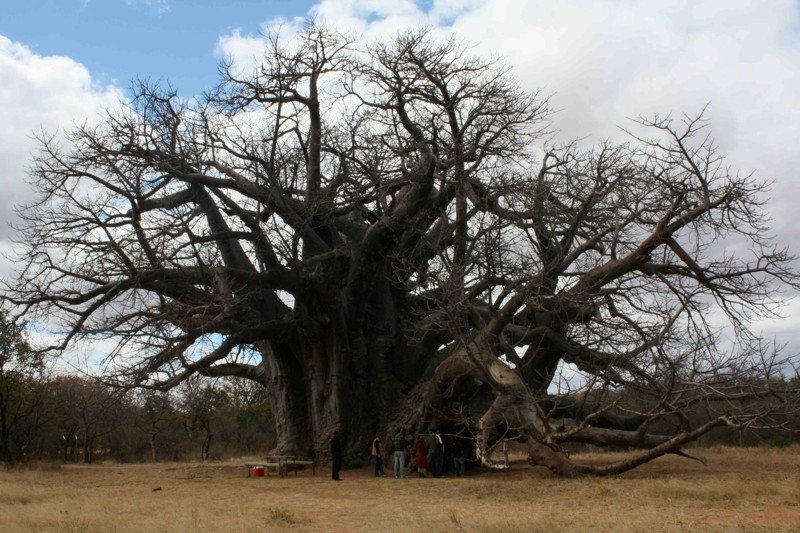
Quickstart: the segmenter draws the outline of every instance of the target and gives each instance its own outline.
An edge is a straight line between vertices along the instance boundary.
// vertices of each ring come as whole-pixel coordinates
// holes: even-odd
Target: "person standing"
[[[452,446],[452,450],[454,466],[454,472],[456,476],[461,476],[465,475],[466,449],[466,445],[460,436],[456,436]]]
[[[407,478],[405,470],[405,445],[404,436],[402,430],[399,430],[392,439],[394,454],[394,472],[395,478]]]
[[[375,477],[384,477],[384,468],[381,450],[381,445],[379,436],[376,434],[374,438],[372,443],[371,454],[373,458],[374,462],[375,473]]]
[[[421,434],[417,440],[416,447],[417,470],[420,478],[424,478],[427,476],[425,474],[428,467],[428,461],[427,457],[428,453],[427,447],[424,440]]]
[[[341,481],[339,474],[342,463],[342,447],[339,435],[339,431],[335,430],[330,443],[332,466],[332,479],[336,481]]]
[[[427,442],[428,454],[428,460],[433,477],[438,478],[442,477],[443,469],[443,459],[444,449],[441,437],[436,431],[435,428],[431,428]]]

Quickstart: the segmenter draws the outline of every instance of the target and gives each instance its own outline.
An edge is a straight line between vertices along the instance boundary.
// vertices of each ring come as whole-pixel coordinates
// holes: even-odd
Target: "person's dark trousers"
[[[382,458],[381,456],[375,456],[375,477],[379,477],[384,475],[384,468]]]
[[[339,472],[341,468],[341,458],[334,456],[332,459],[332,480],[339,480]]]
[[[443,454],[437,453],[429,456],[429,460],[432,472],[433,477],[437,478],[442,477],[443,469]]]
[[[456,476],[461,476],[465,475],[465,456],[458,456],[454,458],[454,472]]]

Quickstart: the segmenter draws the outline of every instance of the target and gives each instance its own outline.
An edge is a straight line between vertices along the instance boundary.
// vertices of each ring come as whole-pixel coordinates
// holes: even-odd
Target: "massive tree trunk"
[[[340,431],[346,464],[362,461],[369,443],[397,398],[400,384],[393,374],[391,361],[396,358],[395,341],[399,338],[396,325],[388,328],[386,317],[392,314],[384,309],[377,309],[375,305],[394,307],[391,300],[375,298],[376,303],[363,310],[329,302],[301,319],[308,326],[291,345],[261,344],[266,368],[265,383],[270,393],[271,406],[276,419],[277,450],[283,453],[313,453],[316,457],[328,458],[330,440],[335,429]],[[360,321],[356,326],[347,327],[347,322]]]
[[[309,433],[307,422],[307,399],[304,367],[288,348],[268,342],[259,342],[258,346],[262,356],[261,369],[263,367],[262,382],[268,391],[271,410],[274,416],[277,441],[276,446],[277,451],[288,454],[309,448],[307,440]]]

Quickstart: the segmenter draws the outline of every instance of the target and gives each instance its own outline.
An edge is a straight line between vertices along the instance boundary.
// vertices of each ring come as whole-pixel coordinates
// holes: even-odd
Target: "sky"
[[[229,56],[244,62],[258,55],[265,31],[279,23],[290,30],[310,18],[369,40],[390,36],[401,30],[426,26],[443,35],[454,35],[474,46],[475,53],[500,55],[511,65],[522,86],[551,94],[559,138],[622,139],[621,129],[630,118],[657,113],[694,114],[708,104],[713,135],[731,167],[774,182],[767,206],[777,240],[800,255],[800,227],[797,204],[800,199],[800,0],[707,0],[656,2],[648,0],[342,0],[230,0],[222,3],[208,0],[4,0],[0,20],[0,252],[12,248],[14,207],[32,199],[25,172],[35,147],[34,134],[45,131],[56,135],[124,101],[131,81],[137,78],[167,82],[189,99],[217,81],[217,64]],[[755,328],[800,354],[800,301],[791,299],[784,310],[785,320],[758,322]],[[10,276],[11,264],[0,257],[0,276]]]

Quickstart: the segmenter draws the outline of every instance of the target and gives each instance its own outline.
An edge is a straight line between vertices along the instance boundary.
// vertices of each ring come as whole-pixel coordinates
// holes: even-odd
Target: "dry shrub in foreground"
[[[67,465],[59,469],[21,469],[0,472],[0,531],[44,532],[53,531],[99,532],[324,531],[537,532],[596,531],[800,531],[800,445],[785,450],[716,448],[702,451],[709,458],[709,466],[669,456],[620,477],[563,480],[542,469],[515,462],[508,471],[471,470],[466,478],[422,479],[373,478],[368,469],[343,471],[343,483],[331,483],[327,470],[284,477],[247,478],[244,466],[237,462],[197,464],[101,465],[97,466]],[[576,460],[594,462],[614,460],[613,455],[579,455]]]

